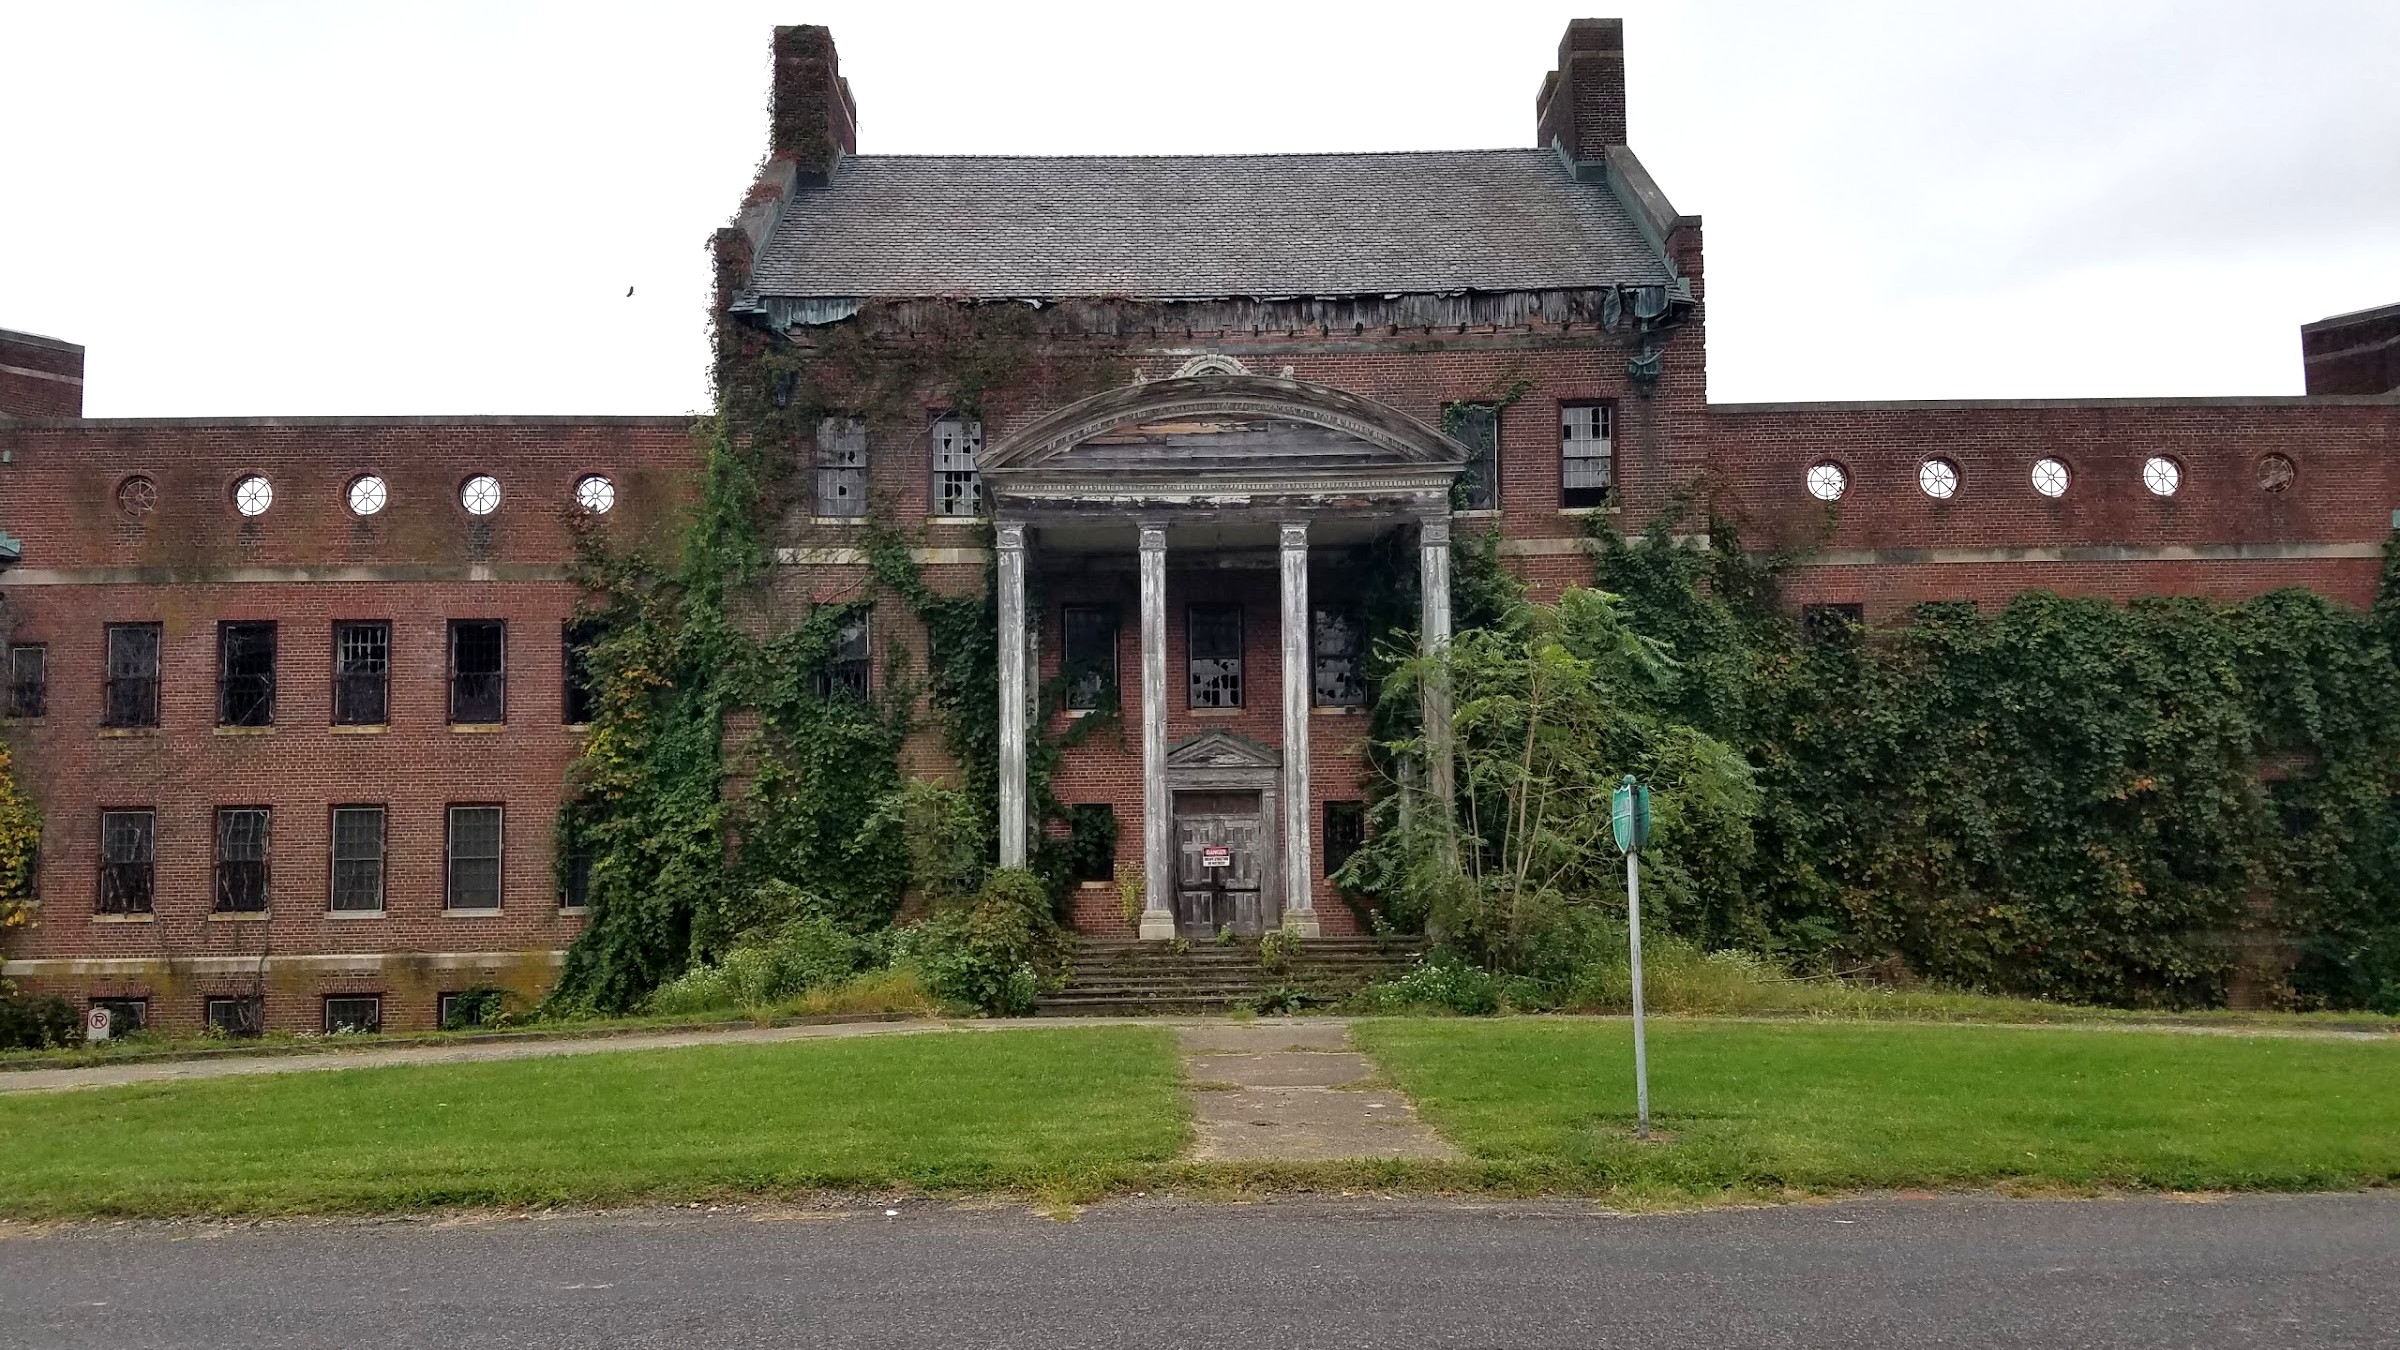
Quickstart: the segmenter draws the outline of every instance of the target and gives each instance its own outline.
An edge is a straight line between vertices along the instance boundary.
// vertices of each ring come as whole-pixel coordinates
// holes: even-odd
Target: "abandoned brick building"
[[[2022,590],[2239,597],[2292,584],[2367,603],[2400,495],[2400,307],[2326,320],[2305,329],[2306,397],[1710,404],[1701,220],[1673,208],[1629,147],[1620,23],[1576,20],[1540,85],[1530,146],[1472,152],[1048,158],[861,155],[856,107],[823,28],[776,30],[770,153],[734,224],[716,235],[721,362],[769,348],[807,355],[864,326],[898,341],[974,306],[1012,306],[1046,350],[1110,353],[1105,388],[992,388],[967,413],[939,382],[816,423],[811,501],[775,541],[780,594],[799,607],[860,585],[862,521],[900,528],[936,587],[1000,588],[1003,856],[1025,851],[1030,689],[1061,679],[1067,705],[1116,704],[1127,734],[1070,747],[1051,782],[1060,799],[1120,822],[1114,875],[1142,882],[1138,918],[1098,876],[1074,912],[1083,930],[1155,938],[1217,924],[1339,934],[1355,922],[1325,879],[1358,831],[1363,763],[1356,545],[1417,571],[1427,635],[1445,631],[1451,541],[1497,530],[1502,561],[1543,591],[1589,577],[1588,516],[1640,525],[1697,482],[1760,544],[1809,542],[1791,598],[1885,618],[1922,599],[2003,600]],[[575,868],[553,868],[552,827],[585,714],[568,566],[581,528],[632,539],[672,525],[697,459],[685,417],[83,419],[80,347],[0,332],[0,579],[9,675],[6,738],[44,819],[36,923],[6,936],[9,978],[164,1026],[427,1027],[460,991],[495,983],[538,994],[584,920]],[[830,678],[870,687],[924,636],[881,609],[856,628]]]

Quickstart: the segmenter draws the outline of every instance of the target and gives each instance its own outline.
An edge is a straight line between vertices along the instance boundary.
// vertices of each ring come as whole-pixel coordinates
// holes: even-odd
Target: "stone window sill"
[[[210,922],[264,922],[270,919],[271,911],[216,911],[209,914],[208,918]]]
[[[389,732],[389,724],[336,724],[329,727],[331,735],[381,735]]]
[[[103,739],[116,738],[141,738],[154,737],[159,734],[159,729],[155,726],[143,727],[104,727],[99,730],[99,734]]]
[[[1499,508],[1483,508],[1468,510],[1456,510],[1451,513],[1454,519],[1495,520],[1501,517],[1503,513]]]
[[[1560,516],[1581,517],[1597,515],[1618,515],[1621,509],[1615,504],[1604,504],[1599,506],[1579,507],[1561,507],[1556,511]]]
[[[561,906],[558,911],[561,916],[574,917],[587,916],[590,911],[588,906]]]
[[[1368,710],[1363,706],[1341,705],[1319,705],[1312,708],[1312,715],[1326,717],[1352,717],[1364,715]]]
[[[454,723],[449,725],[449,730],[455,734],[478,735],[504,733],[508,728],[507,723],[492,723],[458,724]]]
[[[985,518],[978,516],[928,516],[924,522],[929,526],[950,526],[955,527],[978,526],[985,523]]]
[[[273,735],[276,729],[273,725],[259,726],[219,725],[213,728],[213,734],[222,737],[244,737]]]
[[[1238,707],[1209,707],[1191,708],[1187,710],[1190,716],[1197,718],[1233,718],[1241,716],[1245,710]]]
[[[498,917],[503,913],[502,909],[496,907],[478,909],[456,908],[444,908],[444,916],[454,918],[487,918]]]
[[[150,923],[155,921],[155,915],[150,913],[141,913],[137,914],[95,914],[92,918],[92,922],[104,924],[131,924]]]
[[[843,528],[863,527],[869,523],[869,516],[811,516],[809,523],[813,526]]]
[[[382,908],[372,910],[329,910],[324,913],[327,919],[347,921],[358,920],[379,920],[386,917],[387,911]]]

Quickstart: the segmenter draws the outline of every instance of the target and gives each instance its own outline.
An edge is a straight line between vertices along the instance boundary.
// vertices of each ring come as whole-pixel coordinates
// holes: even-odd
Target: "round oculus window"
[[[1810,495],[1821,501],[1832,502],[1841,499],[1846,493],[1848,486],[1848,473],[1842,466],[1829,460],[1811,466],[1805,473],[1805,486]]]
[[[2257,482],[2260,489],[2272,493],[2285,492],[2296,480],[2296,464],[2289,457],[2279,453],[2270,453],[2259,460],[2257,467]]]
[[[1955,496],[1960,484],[1960,471],[1955,462],[1939,457],[1925,460],[1920,464],[1918,478],[1919,487],[1924,494],[1937,500],[1947,500]]]
[[[233,502],[238,513],[246,517],[255,517],[263,514],[271,507],[274,495],[272,485],[266,477],[253,474],[240,478],[233,487]]]
[[[605,514],[613,508],[616,500],[616,490],[612,481],[603,475],[588,475],[579,479],[574,486],[574,501],[579,509],[592,514]]]
[[[119,484],[116,494],[116,501],[121,511],[130,518],[139,519],[146,517],[157,509],[158,491],[153,481],[145,476],[136,475],[128,478]]]
[[[348,507],[354,515],[364,517],[378,514],[388,502],[388,489],[385,481],[376,475],[368,474],[354,478],[348,485],[345,495]]]
[[[501,501],[501,489],[497,480],[490,475],[478,474],[466,480],[461,487],[459,497],[462,507],[471,515],[480,517],[494,513]]]
[[[2180,489],[2183,469],[2175,459],[2163,456],[2154,456],[2146,459],[2142,472],[2142,480],[2146,489],[2155,496],[2164,498],[2174,496]]]
[[[2030,479],[2035,492],[2052,499],[2061,498],[2066,493],[2071,476],[2069,468],[2064,461],[2051,457],[2045,457],[2036,461],[2031,470]]]

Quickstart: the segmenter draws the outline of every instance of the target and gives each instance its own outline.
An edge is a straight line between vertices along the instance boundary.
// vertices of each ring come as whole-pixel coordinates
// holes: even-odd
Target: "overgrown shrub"
[[[37,1049],[72,1046],[81,1040],[82,1021],[75,1008],[64,1000],[55,996],[15,993],[0,985],[0,1049]]]
[[[876,945],[853,934],[824,914],[803,912],[748,935],[711,963],[695,966],[659,989],[650,999],[650,1009],[663,1014],[686,1014],[731,1008],[760,1012],[814,990],[845,982],[872,961]]]
[[[1446,951],[1428,955],[1398,977],[1366,986],[1353,998],[1352,1005],[1361,1012],[1383,1014],[1433,1011],[1475,1016],[1492,1014],[1501,1010],[1506,979]]]
[[[1055,921],[1050,896],[1038,878],[1022,868],[994,871],[974,899],[939,910],[927,921],[901,931],[895,942],[895,961],[915,964],[927,988],[940,999],[994,1015],[1026,1015],[1042,993],[1057,986],[1062,974],[1067,940]]]

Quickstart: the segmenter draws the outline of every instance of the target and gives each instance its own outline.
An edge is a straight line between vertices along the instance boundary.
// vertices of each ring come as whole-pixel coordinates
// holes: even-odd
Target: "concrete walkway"
[[[1347,1020],[1313,1019],[1300,1021],[1186,1023],[1177,1027],[1197,1134],[1186,1161],[1318,1161],[1360,1159],[1455,1160],[1463,1156],[1418,1118],[1413,1106],[1400,1092],[1378,1082],[1374,1064],[1354,1048]]]

